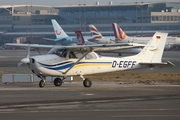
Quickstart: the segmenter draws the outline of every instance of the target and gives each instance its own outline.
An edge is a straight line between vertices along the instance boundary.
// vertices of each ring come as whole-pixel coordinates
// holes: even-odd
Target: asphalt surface
[[[65,83],[60,87],[56,87],[49,83],[46,84],[46,87],[42,88],[38,88],[38,84],[26,84],[28,83],[20,84],[15,84],[1,85],[0,88],[0,119],[5,120],[13,119],[14,120],[24,119],[29,120],[35,119],[52,120],[57,120],[61,119],[66,120],[73,120],[71,119],[80,120],[95,120],[99,119],[106,120],[118,120],[122,119],[131,120],[145,120],[143,119],[152,120],[157,120],[161,119],[166,120],[180,120],[180,85],[146,85],[142,84],[126,85],[110,82],[94,82],[92,88],[84,88],[81,82],[74,82],[72,83]]]
[[[56,87],[51,83],[46,83],[46,86],[43,88],[39,88],[37,83],[20,83],[0,84],[0,120],[16,120],[23,119],[30,120],[34,119],[53,120],[57,120],[61,119],[66,120],[98,120],[142,120],[146,119],[149,120],[180,120],[180,85],[160,84],[162,83],[149,85],[141,84],[120,84],[116,82],[93,82],[92,88],[84,88],[81,82],[73,82],[71,83],[65,83],[60,87]],[[25,51],[6,51],[0,50],[0,70],[7,72],[22,73],[31,73],[26,65],[18,68],[15,67],[17,62],[21,59],[26,56]],[[152,71],[180,71],[180,56],[179,51],[168,52],[164,52],[163,61],[169,60],[177,66],[166,69],[160,69],[156,68]],[[34,51],[30,53],[33,55],[38,54]],[[148,72],[149,69],[139,70]],[[46,52],[44,50],[44,55]]]

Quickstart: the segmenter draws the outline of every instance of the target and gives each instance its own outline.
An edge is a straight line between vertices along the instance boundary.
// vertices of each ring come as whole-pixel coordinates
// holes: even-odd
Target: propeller
[[[21,61],[17,63],[17,67],[19,67],[23,64],[29,64],[30,62],[30,58],[29,60],[30,54],[30,44],[28,44],[27,53],[26,57],[22,59],[21,60]]]

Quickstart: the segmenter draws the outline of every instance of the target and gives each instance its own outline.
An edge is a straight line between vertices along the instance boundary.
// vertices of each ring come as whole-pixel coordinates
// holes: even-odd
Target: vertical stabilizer
[[[77,40],[77,45],[84,45],[85,43],[85,42],[84,38],[82,34],[82,30],[76,30],[75,33]]]
[[[99,39],[103,38],[102,34],[100,33],[94,25],[89,25],[90,30],[92,38],[90,39],[93,40]]]
[[[159,63],[163,62],[161,61],[165,45],[168,33],[166,33],[156,32],[151,39],[143,49],[137,56],[137,57],[141,59],[141,62]]]
[[[69,37],[64,31],[61,27],[57,22],[55,19],[52,19],[51,21],[53,26],[56,37],[57,38],[64,38]]]
[[[117,40],[124,40],[127,36],[125,33],[120,27],[117,23],[112,23],[113,31],[114,31],[114,35]]]

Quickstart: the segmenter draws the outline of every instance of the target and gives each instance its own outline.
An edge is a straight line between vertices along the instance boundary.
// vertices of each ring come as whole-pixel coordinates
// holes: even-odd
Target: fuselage
[[[64,46],[65,45],[69,45],[67,46],[72,45],[77,45],[78,41],[77,43],[77,39],[76,36],[71,36],[63,38],[58,38],[54,40],[57,44],[60,44]],[[85,40],[86,42],[88,38],[89,40],[90,36],[85,36],[86,39]]]
[[[78,59],[72,58],[74,59],[64,58],[60,57],[54,54],[50,54],[38,56],[33,56],[29,59],[31,59],[30,68],[36,75],[47,76],[57,76],[55,77],[64,76],[74,76],[82,74],[83,75],[94,74],[107,72],[111,72],[124,70],[131,69],[135,69],[147,67],[149,66],[144,66],[139,64],[139,60],[135,59],[131,59],[134,57],[125,57],[121,58],[111,57],[99,57],[96,53],[92,53],[94,54],[94,57],[92,58],[85,58],[80,61],[74,66],[73,66]],[[64,74],[71,66],[72,68],[65,74]]]
[[[115,39],[107,38],[103,37],[103,38],[90,39],[87,41],[93,42],[99,44],[114,44],[115,43]]]
[[[129,37],[127,36],[124,40],[120,41],[116,41],[119,42],[135,43],[146,44],[148,43],[148,41],[153,37]],[[166,41],[165,48],[166,49],[168,49],[174,46],[174,45],[179,46],[180,46],[180,38],[176,37],[172,37],[168,36]]]

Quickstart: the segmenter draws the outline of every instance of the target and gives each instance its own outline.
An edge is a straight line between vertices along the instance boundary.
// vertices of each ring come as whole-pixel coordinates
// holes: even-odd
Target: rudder
[[[164,50],[165,45],[168,33],[166,33],[156,32],[151,39],[143,49],[137,56],[138,57],[142,60],[142,62],[160,63],[163,61],[161,61]]]
[[[94,25],[89,25],[89,27],[91,34],[92,38],[89,40],[94,40],[103,38],[103,36],[102,35]]]
[[[57,38],[62,38],[69,37],[64,31],[61,27],[57,22],[55,19],[52,19],[51,21],[53,26],[56,37]]]
[[[77,45],[84,45],[85,43],[85,42],[84,38],[82,34],[82,30],[76,30],[75,33],[77,41]]]
[[[127,36],[125,33],[120,27],[117,23],[112,23],[113,31],[114,31],[114,35],[117,40],[124,40]]]

